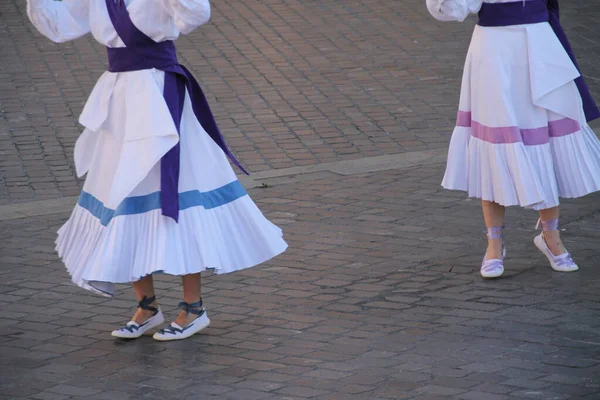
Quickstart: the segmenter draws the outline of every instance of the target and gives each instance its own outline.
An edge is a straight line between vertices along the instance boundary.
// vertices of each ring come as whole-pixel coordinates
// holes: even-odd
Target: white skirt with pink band
[[[538,210],[559,206],[559,198],[576,198],[600,190],[600,141],[586,122],[579,93],[573,80],[580,75],[547,22],[537,24],[489,28],[476,26],[465,64],[457,122],[450,144],[447,167],[442,184],[446,189],[466,191],[470,197],[478,198],[508,206],[517,205]]]

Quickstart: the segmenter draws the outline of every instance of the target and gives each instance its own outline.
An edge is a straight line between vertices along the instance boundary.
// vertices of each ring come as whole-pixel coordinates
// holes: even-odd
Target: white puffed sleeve
[[[164,0],[167,11],[175,20],[177,27],[182,34],[188,34],[198,27],[208,22],[211,14],[211,10],[209,0]]]
[[[480,10],[483,0],[426,0],[427,9],[434,18],[440,21],[457,21],[461,22],[465,20],[468,15],[472,13],[476,13]]]
[[[89,0],[27,0],[27,13],[30,20],[35,27],[45,36],[51,40],[58,43],[64,42],[78,38],[86,34],[90,31],[89,22]]]

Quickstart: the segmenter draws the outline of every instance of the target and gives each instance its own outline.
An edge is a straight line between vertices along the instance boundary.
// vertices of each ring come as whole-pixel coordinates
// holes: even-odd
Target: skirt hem
[[[271,259],[285,251],[287,247],[281,230],[265,218],[249,196],[245,196],[216,208],[193,207],[181,211],[179,223],[161,215],[160,209],[138,214],[114,217],[106,227],[93,213],[79,205],[75,207],[70,219],[60,228],[56,242],[56,249],[76,285],[106,296],[112,296],[115,284],[134,282],[146,276],[158,273],[180,276],[212,270],[217,274],[224,274],[253,267]]]

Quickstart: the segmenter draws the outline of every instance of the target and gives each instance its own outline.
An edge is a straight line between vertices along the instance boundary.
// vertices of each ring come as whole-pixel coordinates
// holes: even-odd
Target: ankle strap
[[[138,308],[139,308],[150,311],[157,312],[158,308],[150,306],[156,299],[156,296],[153,296],[149,298],[148,299],[145,295],[142,300],[138,302]]]
[[[491,227],[487,228],[487,235],[488,239],[500,239],[502,238],[502,234],[504,227],[502,226],[493,226],[495,227]]]
[[[537,230],[541,224],[542,230],[543,231],[554,231],[559,230],[559,226],[558,219],[548,220],[549,221],[544,221],[540,218],[536,226]]]
[[[202,307],[203,303],[201,299],[197,302],[193,303],[180,302],[178,305],[178,309],[179,308],[186,312],[187,317],[190,313],[196,315],[200,315],[204,312]]]

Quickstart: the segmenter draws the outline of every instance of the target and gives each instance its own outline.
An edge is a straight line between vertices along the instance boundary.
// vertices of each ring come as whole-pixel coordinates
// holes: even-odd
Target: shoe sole
[[[498,278],[502,276],[504,272],[504,270],[502,270],[499,274],[495,275],[483,275],[485,274],[480,272],[481,276],[486,279],[493,279]]]
[[[160,336],[158,332],[153,335],[153,339],[159,341],[165,342],[166,341],[182,340],[190,337],[198,333],[208,327],[211,323],[210,319],[206,316],[206,320],[199,324],[197,329],[192,331],[186,332],[184,334],[176,336]]]
[[[547,246],[541,235],[537,235],[533,240],[534,244],[543,255],[547,258],[551,265],[552,269],[558,272],[573,272],[578,271],[579,267],[577,266],[573,269],[574,268],[568,269],[562,269],[555,264],[551,256],[546,252],[548,251]]]

